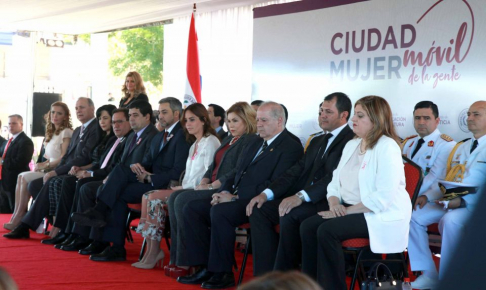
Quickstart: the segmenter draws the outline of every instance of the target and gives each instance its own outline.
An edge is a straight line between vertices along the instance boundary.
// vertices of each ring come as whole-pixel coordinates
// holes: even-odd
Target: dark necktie
[[[168,131],[164,131],[164,134],[162,142],[160,146],[159,151],[160,152],[167,142]]]
[[[420,138],[418,141],[417,145],[413,152],[411,156],[411,158],[412,160],[415,155],[419,150],[424,142],[423,138]]]
[[[476,139],[473,143],[472,147],[471,148],[470,153],[471,153],[476,149],[478,145],[478,141]]]
[[[267,140],[266,142],[265,140],[262,146],[261,150],[258,154],[254,159],[255,159],[261,155],[265,150],[268,146]]]
[[[139,135],[135,134],[134,138],[133,138],[131,143],[130,144],[128,153],[130,154],[132,151],[138,138],[138,136]]]
[[[321,149],[323,153],[321,157],[321,160],[324,156],[328,145],[329,139],[333,137],[333,134],[331,133],[327,133],[323,139],[321,147]]]

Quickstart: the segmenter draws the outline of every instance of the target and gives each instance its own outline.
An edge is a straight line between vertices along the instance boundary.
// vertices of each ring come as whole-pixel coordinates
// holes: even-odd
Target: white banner
[[[366,95],[378,95],[388,99],[394,114],[394,122],[400,137],[406,137],[415,133],[413,126],[413,109],[416,102],[429,99],[438,105],[441,121],[438,128],[458,141],[471,136],[467,129],[466,118],[467,109],[474,101],[486,99],[486,0],[375,0],[321,9],[255,18],[254,23],[253,86],[252,99],[275,100],[284,104],[289,110],[289,119],[287,127],[304,141],[310,134],[320,130],[317,121],[318,106],[326,95],[337,91],[346,92],[353,102]],[[304,0],[300,5],[307,5]]]

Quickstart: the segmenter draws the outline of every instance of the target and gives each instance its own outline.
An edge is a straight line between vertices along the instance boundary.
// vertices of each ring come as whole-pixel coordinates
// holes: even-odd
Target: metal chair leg
[[[351,280],[350,290],[354,290],[358,272],[362,254],[363,253],[363,249],[360,249],[356,261],[355,269],[353,275],[352,282]]]
[[[243,280],[244,273],[246,266],[247,259],[248,257],[249,247],[251,240],[251,236],[248,228],[247,233],[247,241],[245,247],[245,251],[243,260],[242,264],[241,269],[238,280],[238,284],[236,285],[241,285],[242,280]]]
[[[143,256],[146,246],[147,242],[145,238],[144,238],[143,242],[139,256],[139,262],[143,257]]]

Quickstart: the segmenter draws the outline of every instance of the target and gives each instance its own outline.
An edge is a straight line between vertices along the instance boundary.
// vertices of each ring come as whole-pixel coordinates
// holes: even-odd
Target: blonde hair
[[[363,109],[368,115],[373,125],[373,127],[367,134],[364,138],[367,144],[367,148],[372,149],[377,143],[380,138],[384,135],[389,137],[395,140],[400,145],[399,139],[397,134],[393,123],[392,112],[390,107],[388,103],[384,98],[377,96],[370,95],[372,96],[366,96],[358,100],[355,104],[355,109],[357,105],[361,105]]]
[[[264,275],[249,282],[238,288],[238,290],[323,290],[319,285],[306,275],[297,271],[293,271],[284,273],[279,271],[275,271]]]
[[[248,134],[252,134],[256,133],[257,130],[256,125],[256,113],[254,109],[246,102],[238,102],[234,104],[227,110],[226,115],[227,117],[229,113],[233,113],[240,117],[246,125],[246,129],[245,133]]]
[[[139,94],[144,93],[145,95],[145,88],[142,77],[141,76],[138,72],[134,71],[130,72],[126,75],[124,83],[122,87],[122,91],[124,94],[124,99],[126,99],[130,98],[130,92],[129,92],[127,87],[126,86],[126,79],[129,77],[133,78],[135,85],[134,98],[136,98]]]

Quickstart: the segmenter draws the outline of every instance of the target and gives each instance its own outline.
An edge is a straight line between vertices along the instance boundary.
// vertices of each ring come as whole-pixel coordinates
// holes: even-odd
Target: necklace
[[[365,149],[363,152],[361,149],[362,141],[360,141],[359,145],[358,149],[359,147],[359,153],[358,151],[359,155],[364,155],[365,154],[367,150]]]

